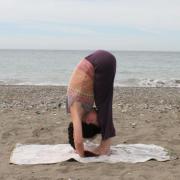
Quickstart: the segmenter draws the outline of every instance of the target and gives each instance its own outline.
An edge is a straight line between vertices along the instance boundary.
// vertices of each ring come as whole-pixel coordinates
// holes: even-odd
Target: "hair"
[[[100,127],[97,126],[93,124],[87,124],[84,122],[82,122],[82,130],[83,138],[92,138],[98,134],[100,134]],[[73,134],[74,130],[72,121],[71,123],[70,121],[68,128],[68,136],[69,142],[74,149],[75,149],[74,139]]]

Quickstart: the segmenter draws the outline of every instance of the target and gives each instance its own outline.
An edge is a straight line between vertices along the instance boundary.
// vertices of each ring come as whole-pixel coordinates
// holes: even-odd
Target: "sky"
[[[180,0],[0,0],[0,49],[81,49],[96,49],[119,50],[135,50],[170,51],[180,51]]]

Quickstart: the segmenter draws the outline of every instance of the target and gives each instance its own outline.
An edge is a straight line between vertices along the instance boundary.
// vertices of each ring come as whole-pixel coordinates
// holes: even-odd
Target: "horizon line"
[[[29,48],[0,48],[0,50],[25,50],[40,51],[38,50],[45,51],[95,51],[100,49],[110,51],[115,51],[130,52],[175,52],[180,53],[180,50],[128,50],[118,49],[120,50],[116,49],[108,49],[104,48],[90,49],[49,49],[41,48],[37,49]]]

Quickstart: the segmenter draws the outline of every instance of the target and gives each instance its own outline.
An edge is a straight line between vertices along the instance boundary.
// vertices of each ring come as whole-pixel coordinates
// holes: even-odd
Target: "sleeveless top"
[[[90,62],[84,59],[82,60],[81,60],[74,70],[69,81],[67,91],[66,98],[67,96],[66,103],[66,109],[67,113],[70,113],[70,107],[73,103],[75,101],[79,101],[87,112],[91,110],[93,106],[94,102],[93,81],[94,83],[94,68]]]

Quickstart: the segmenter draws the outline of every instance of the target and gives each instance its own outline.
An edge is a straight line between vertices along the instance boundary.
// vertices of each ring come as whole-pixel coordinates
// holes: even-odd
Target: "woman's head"
[[[91,111],[86,113],[85,114],[82,119],[82,121],[86,123],[87,124],[93,124],[98,126],[97,115],[98,111],[94,106]]]
[[[95,124],[88,121],[88,123],[85,121],[87,120],[83,121],[82,122],[82,130],[83,138],[92,138],[98,134],[100,134],[100,127],[96,125]],[[73,133],[74,131],[73,124],[74,123],[70,122],[68,128],[68,136],[69,142],[74,149],[75,149],[74,140]],[[93,119],[90,120],[94,122],[95,121],[97,121],[97,119],[95,120],[93,118],[97,118],[97,116],[94,116],[94,114],[92,114],[92,117],[89,111],[89,113],[85,116],[91,116],[91,117],[87,117],[87,118],[91,118]],[[95,111],[95,109],[91,110],[94,111]],[[96,113],[97,112],[92,112],[92,113]]]

